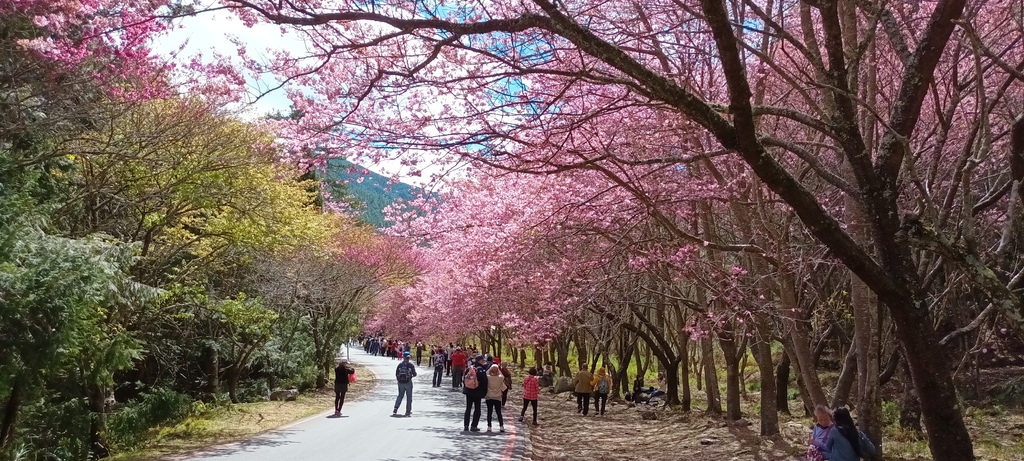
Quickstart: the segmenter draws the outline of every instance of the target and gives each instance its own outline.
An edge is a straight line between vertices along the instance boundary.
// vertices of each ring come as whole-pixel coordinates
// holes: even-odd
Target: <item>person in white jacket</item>
[[[487,373],[488,377],[487,382],[486,404],[487,408],[487,430],[489,433],[492,429],[492,411],[496,413],[500,432],[506,432],[503,426],[502,407],[502,394],[507,388],[498,365],[490,365]]]

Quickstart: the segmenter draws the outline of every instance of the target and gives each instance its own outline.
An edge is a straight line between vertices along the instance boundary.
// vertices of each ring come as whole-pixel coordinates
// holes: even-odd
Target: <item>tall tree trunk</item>
[[[715,362],[713,345],[711,335],[705,335],[701,340],[701,359],[705,384],[705,390],[708,405],[707,412],[715,415],[719,415],[723,412],[716,366]]]
[[[776,368],[776,405],[779,412],[789,415],[791,412],[789,408],[788,388],[790,377],[790,361],[789,354],[785,353]]]
[[[0,448],[5,448],[13,439],[14,431],[18,414],[22,403],[25,384],[22,376],[19,372],[14,378],[13,382],[4,411],[2,426],[0,426]]]
[[[853,386],[856,382],[857,375],[856,344],[852,344],[845,357],[843,366],[838,379],[831,404],[832,408],[845,405],[849,403],[849,396]]]
[[[756,324],[754,331],[755,336],[752,347],[759,371],[761,384],[760,401],[760,436],[773,436],[779,434],[779,424],[776,397],[776,387],[771,347],[771,335],[768,321],[763,312],[755,315]]]
[[[899,423],[901,428],[913,431],[919,434],[922,432],[921,419],[921,405],[915,387],[912,382],[912,378],[908,366],[904,365],[901,380],[903,384],[903,390],[900,401],[900,410]]]
[[[802,314],[796,295],[796,283],[792,273],[784,270],[780,275],[780,299],[783,309],[789,315],[784,315],[784,319],[789,335],[789,341],[784,341],[793,355],[794,366],[798,369],[804,392],[814,405],[821,404],[827,404],[828,402],[816,370],[816,359],[811,350],[809,335],[805,326],[805,321],[811,318],[810,313]]]
[[[798,361],[794,359],[795,355],[793,351],[792,340],[784,337],[782,342],[786,351],[786,357],[789,358],[790,366],[795,372],[797,389],[804,409],[804,416],[812,416],[815,404],[805,386],[803,378],[804,373],[800,369],[800,365]],[[826,403],[824,400],[822,404]]]
[[[578,355],[577,356],[577,364],[579,370],[588,369],[589,361],[589,353],[586,338],[586,334],[581,330],[574,335],[575,343]]]
[[[88,392],[88,404],[90,412],[90,433],[89,437],[90,443],[89,451],[92,459],[100,459],[109,457],[110,453],[109,449],[103,441],[102,436],[105,432],[105,405],[107,396],[104,389],[94,383],[87,386]]]
[[[683,411],[691,411],[691,405],[692,399],[690,382],[689,361],[688,362],[690,337],[689,333],[683,331],[680,335],[680,350],[678,358],[679,366],[681,366],[681,384],[682,392],[680,404]]]
[[[571,377],[573,374],[568,362],[568,357],[569,347],[568,340],[561,339],[556,342],[557,348],[556,352],[557,354],[557,360],[556,365],[560,375],[564,377]]]
[[[733,331],[719,331],[718,337],[719,346],[723,353],[726,364],[727,379],[726,414],[728,420],[738,420],[742,418],[740,391],[739,349],[735,341]]]

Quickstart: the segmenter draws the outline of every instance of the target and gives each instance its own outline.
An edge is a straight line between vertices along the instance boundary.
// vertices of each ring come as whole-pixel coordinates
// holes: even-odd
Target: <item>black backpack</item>
[[[399,383],[407,383],[411,381],[412,375],[406,363],[403,363],[398,366],[397,375],[397,379]]]

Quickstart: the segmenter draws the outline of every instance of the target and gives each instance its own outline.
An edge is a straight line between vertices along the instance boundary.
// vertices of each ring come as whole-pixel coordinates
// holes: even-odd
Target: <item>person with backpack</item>
[[[412,379],[417,376],[415,365],[410,362],[410,353],[406,350],[403,354],[403,361],[399,363],[396,369],[396,378],[398,382],[399,393],[394,406],[393,414],[397,414],[399,408],[402,402],[403,398],[407,396],[405,416],[411,416],[412,396],[413,386]]]
[[[874,456],[877,452],[876,448],[868,438],[861,432],[857,428],[848,409],[841,407],[835,409],[832,414],[834,428],[828,432],[825,442],[820,445],[815,445],[821,453],[828,453],[827,460],[832,461],[859,461],[865,456]]]
[[[589,413],[590,397],[594,390],[591,381],[593,380],[593,376],[586,368],[582,368],[576,376],[573,382],[577,400],[578,413],[582,413],[586,417]]]
[[[349,367],[347,360],[341,360],[335,369],[335,379],[334,388],[336,396],[335,401],[335,417],[340,417],[342,408],[349,384],[350,380],[350,375],[355,375],[355,370]]]
[[[499,432],[506,432],[503,425],[502,406],[502,396],[507,390],[507,388],[498,364],[491,364],[487,372],[487,380],[488,382],[486,395],[487,417],[487,432],[492,432],[492,412],[496,413],[499,426]]]
[[[592,379],[591,384],[594,389],[594,395],[595,415],[604,415],[608,397],[611,387],[611,378],[606,374],[606,369],[602,367],[597,370],[596,376]]]
[[[530,374],[524,379],[523,386],[523,405],[519,422],[523,422],[528,405],[532,404],[533,414],[533,425],[538,427],[538,410],[539,384],[539,380],[537,376],[538,372],[535,367],[531,367],[528,372]]]
[[[433,387],[439,387],[441,386],[445,365],[445,357],[442,348],[438,347],[434,351],[432,358],[434,369],[433,382]]]
[[[477,364],[468,367],[463,378],[463,391],[467,399],[466,409],[464,417],[464,431],[480,432],[479,423],[481,411],[481,401],[486,395],[488,388],[488,380],[486,372],[483,367],[484,360],[482,356],[477,356]]]
[[[467,360],[467,356],[460,346],[451,356],[451,362],[452,388],[459,388],[463,383],[463,377],[466,372]]]
[[[494,363],[498,366],[502,376],[505,387],[505,389],[502,393],[501,400],[501,406],[505,408],[508,398],[508,393],[512,385],[512,374],[506,364],[502,362],[499,357],[494,357]]]

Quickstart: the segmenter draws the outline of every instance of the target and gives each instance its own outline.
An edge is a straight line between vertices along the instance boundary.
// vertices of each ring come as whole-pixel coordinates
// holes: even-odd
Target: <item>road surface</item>
[[[342,418],[333,418],[333,409],[293,425],[257,436],[247,441],[210,448],[185,460],[243,461],[331,460],[352,461],[472,460],[477,461],[508,461],[521,459],[525,442],[521,424],[516,422],[519,409],[510,401],[505,411],[512,417],[505,417],[506,433],[498,433],[497,421],[493,423],[494,432],[486,433],[486,406],[482,404],[481,433],[462,432],[465,396],[451,388],[450,378],[439,388],[431,387],[432,367],[418,367],[418,375],[414,380],[412,417],[404,417],[404,401],[397,417],[391,414],[398,389],[394,371],[398,361],[364,354],[362,350],[353,348],[351,352],[353,361],[365,366],[378,377],[378,384],[369,394],[357,400],[345,403]]]

